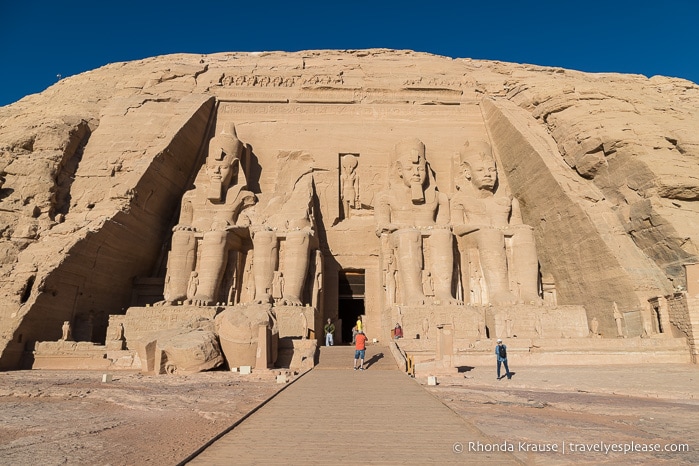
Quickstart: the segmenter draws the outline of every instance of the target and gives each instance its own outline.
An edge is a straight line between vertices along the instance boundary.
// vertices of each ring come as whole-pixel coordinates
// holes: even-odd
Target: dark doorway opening
[[[364,270],[341,270],[338,275],[338,317],[342,322],[342,332],[341,337],[343,343],[351,343],[352,339],[352,330],[359,316],[365,314],[364,298],[365,282],[365,275]]]

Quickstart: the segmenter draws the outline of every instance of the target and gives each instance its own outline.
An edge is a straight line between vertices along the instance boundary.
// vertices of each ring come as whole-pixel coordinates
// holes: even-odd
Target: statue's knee
[[[204,244],[220,244],[225,243],[227,236],[227,232],[223,231],[209,231],[204,234],[203,239]]]
[[[304,231],[292,231],[287,234],[286,241],[288,245],[293,246],[301,246],[308,243],[309,237],[308,233]]]
[[[253,246],[258,247],[270,246],[276,243],[276,236],[274,232],[268,231],[261,231],[255,233],[253,237]]]
[[[172,236],[172,243],[173,247],[185,247],[193,243],[193,239],[194,235],[191,231],[175,231]]]
[[[395,232],[393,234],[395,238],[398,245],[419,244],[421,243],[421,235],[420,231],[413,229],[403,229]]]

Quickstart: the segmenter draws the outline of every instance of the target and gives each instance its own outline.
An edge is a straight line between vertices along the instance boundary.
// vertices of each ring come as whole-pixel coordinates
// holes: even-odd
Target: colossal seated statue
[[[436,303],[445,304],[458,304],[452,293],[453,251],[453,239],[449,226],[449,203],[447,197],[437,190],[433,174],[425,158],[425,146],[419,139],[412,139],[396,144],[394,158],[390,168],[388,189],[378,194],[376,208],[377,236],[388,235],[389,250],[384,253],[388,255],[394,254],[400,292],[396,299],[396,304],[421,305]],[[434,297],[426,297],[423,290],[423,276],[430,274]],[[429,264],[425,267],[425,256],[429,257]],[[387,281],[394,280],[392,275]]]
[[[462,258],[462,283],[467,296],[470,289],[472,304],[502,304],[518,302],[539,302],[538,289],[538,263],[532,229],[523,223],[518,201],[503,189],[499,189],[497,170],[490,146],[487,142],[479,141],[466,144],[460,154],[460,168],[464,177],[457,184],[457,192],[451,200],[451,211],[453,231],[456,236]]]
[[[263,304],[275,302],[282,305],[299,306],[303,305],[303,293],[309,266],[311,247],[315,238],[313,212],[313,160],[309,153],[301,151],[281,151],[278,156],[278,166],[284,168],[279,170],[274,191],[271,195],[260,195],[258,204],[244,213],[245,220],[240,221],[249,225],[253,246],[254,303]]]
[[[236,224],[241,210],[256,203],[254,194],[246,190],[246,179],[240,164],[243,145],[236,135],[235,127],[231,124],[218,135],[211,139],[205,165],[197,177],[194,188],[186,192],[183,196],[179,221],[173,230],[171,250],[169,254],[164,294],[166,304],[185,301],[198,305],[211,305],[218,301],[225,301],[229,291],[221,289],[221,283],[231,255],[237,260],[237,253],[242,247],[242,235],[235,232],[247,227]]]

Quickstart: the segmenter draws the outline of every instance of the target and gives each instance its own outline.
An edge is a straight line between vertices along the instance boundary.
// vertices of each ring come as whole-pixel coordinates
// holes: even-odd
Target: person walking
[[[325,337],[325,345],[328,346],[333,346],[334,342],[333,340],[333,336],[335,331],[335,327],[330,318],[328,318],[327,323],[324,327]]]
[[[363,371],[364,369],[363,365],[365,356],[366,344],[367,338],[363,331],[359,331],[356,337],[354,363],[354,370],[359,370]]]
[[[501,339],[497,339],[497,345],[495,348],[495,353],[497,357],[497,379],[501,381],[501,364],[504,364],[505,369],[507,378],[511,380],[511,374],[509,370],[507,358],[507,347],[503,343]]]

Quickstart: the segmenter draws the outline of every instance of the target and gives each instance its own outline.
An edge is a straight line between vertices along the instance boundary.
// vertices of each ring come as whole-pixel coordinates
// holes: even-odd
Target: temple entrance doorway
[[[365,313],[364,300],[365,294],[365,274],[364,270],[341,270],[338,274],[338,317],[341,322],[341,333],[342,343],[350,344],[352,340],[352,328],[355,325],[357,318]]]

